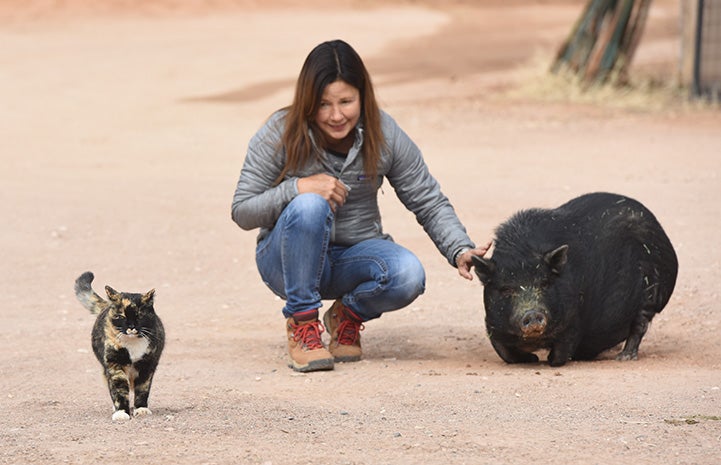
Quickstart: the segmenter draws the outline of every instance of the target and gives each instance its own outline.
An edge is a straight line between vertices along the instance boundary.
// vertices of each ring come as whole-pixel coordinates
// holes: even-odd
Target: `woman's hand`
[[[327,200],[334,214],[336,209],[345,203],[349,190],[343,182],[333,176],[323,173],[319,173],[308,177],[300,178],[297,183],[299,193],[315,193],[320,195]]]
[[[472,274],[470,271],[473,265],[472,260],[473,255],[481,257],[485,255],[493,243],[489,241],[486,245],[470,249],[461,254],[456,257],[456,263],[459,274],[465,279],[472,280]]]

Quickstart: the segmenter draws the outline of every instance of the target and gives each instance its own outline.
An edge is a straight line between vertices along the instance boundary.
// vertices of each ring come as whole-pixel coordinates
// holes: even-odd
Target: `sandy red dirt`
[[[144,464],[557,464],[718,464],[721,460],[721,350],[719,346],[721,261],[719,241],[721,116],[717,110],[674,105],[660,109],[555,101],[525,92],[507,94],[522,83],[519,74],[538,53],[550,57],[568,33],[584,1],[410,2],[345,1],[328,10],[319,2],[282,2],[220,1],[205,3],[157,2],[108,2],[109,7],[84,7],[82,2],[4,2],[0,8],[0,123],[2,246],[0,463]],[[320,373],[298,374],[287,368],[281,304],[261,283],[253,262],[255,233],[243,232],[230,221],[230,202],[248,139],[273,110],[289,102],[294,79],[307,52],[319,41],[344,37],[367,59],[382,104],[414,138],[472,236],[480,243],[490,238],[494,227],[521,207],[554,207],[576,195],[601,189],[637,197],[656,213],[678,251],[680,271],[676,290],[667,308],[655,319],[635,362],[615,362],[613,350],[593,362],[574,362],[557,369],[544,364],[509,366],[498,358],[485,335],[481,284],[458,278],[387,185],[381,198],[387,232],[418,254],[428,270],[427,292],[410,307],[366,324],[363,361]],[[137,292],[157,288],[156,306],[169,336],[150,399],[153,416],[123,423],[111,422],[111,405],[88,341],[93,320],[71,294],[74,278],[87,269],[96,273],[96,285]],[[672,1],[656,1],[633,71],[672,82],[678,58],[678,6]]]

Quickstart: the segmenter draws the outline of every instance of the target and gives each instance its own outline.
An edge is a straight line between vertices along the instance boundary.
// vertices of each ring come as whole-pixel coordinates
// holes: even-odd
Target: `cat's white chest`
[[[144,337],[130,337],[126,336],[121,338],[121,342],[123,347],[128,351],[131,361],[135,362],[139,360],[144,356],[147,351],[149,345],[149,341]]]

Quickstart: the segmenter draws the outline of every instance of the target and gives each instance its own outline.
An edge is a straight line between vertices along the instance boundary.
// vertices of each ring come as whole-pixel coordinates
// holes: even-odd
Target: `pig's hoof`
[[[621,352],[614,358],[618,361],[621,361],[638,360],[638,354],[636,353],[629,353]]]

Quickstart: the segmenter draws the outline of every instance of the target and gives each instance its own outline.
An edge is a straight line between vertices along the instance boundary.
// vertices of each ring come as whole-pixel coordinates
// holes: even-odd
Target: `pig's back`
[[[592,193],[571,200],[557,209],[558,214],[576,226],[576,234],[569,236],[569,267],[585,276],[582,284],[587,306],[587,320],[590,326],[597,330],[607,326],[611,322],[624,323],[643,307],[658,313],[665,307],[675,287],[678,265],[676,254],[668,237],[652,212],[639,202],[626,196],[607,193]]]

